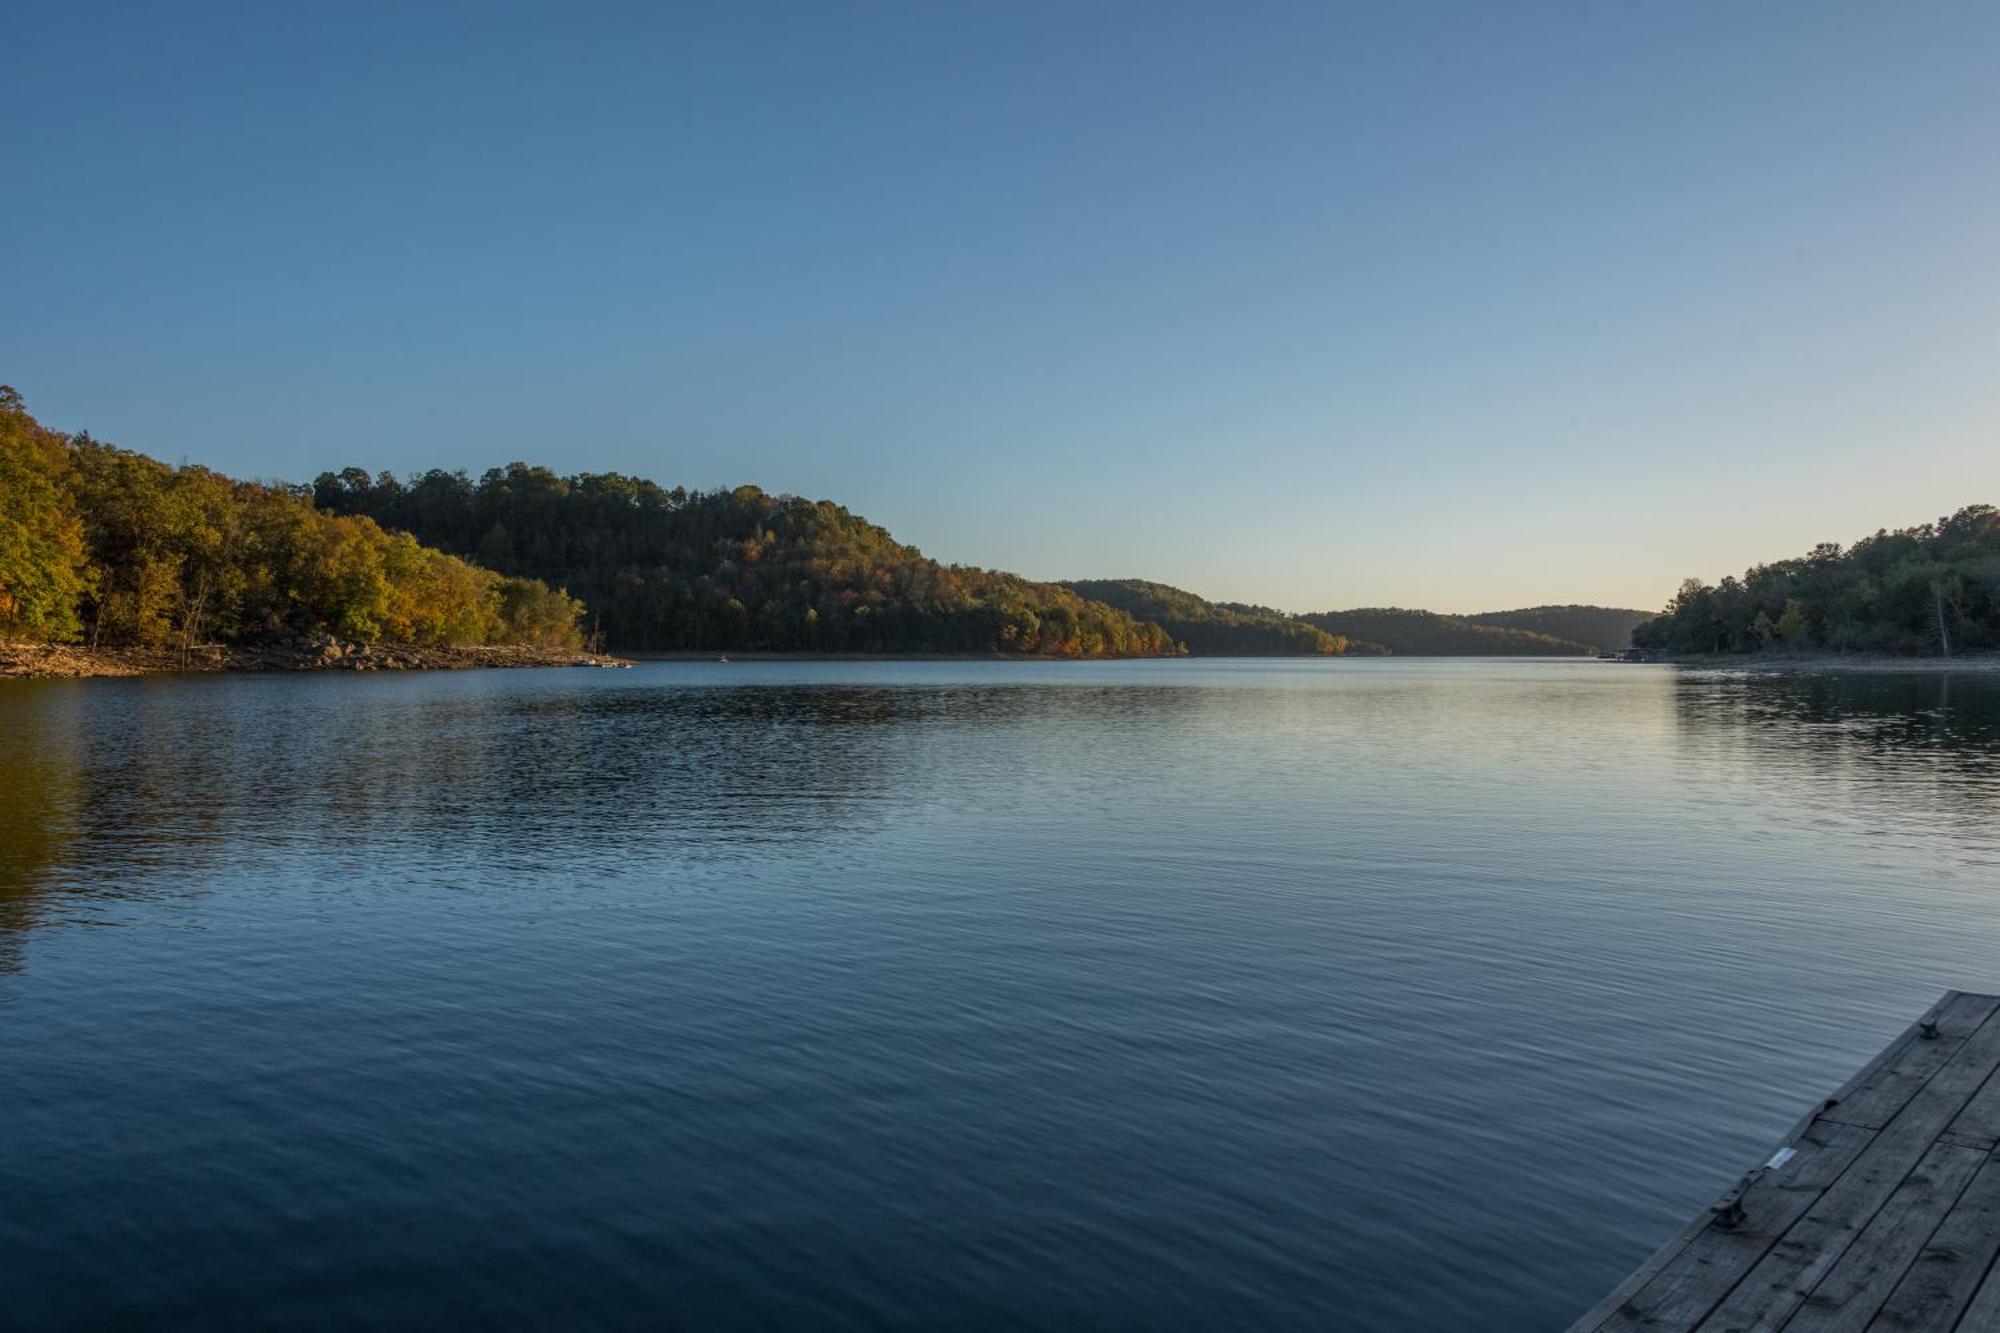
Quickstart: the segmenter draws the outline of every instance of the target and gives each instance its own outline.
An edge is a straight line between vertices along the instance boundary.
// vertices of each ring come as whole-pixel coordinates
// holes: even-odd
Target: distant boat
[[[730,659],[725,655],[720,655],[717,659],[719,663],[728,663]]]

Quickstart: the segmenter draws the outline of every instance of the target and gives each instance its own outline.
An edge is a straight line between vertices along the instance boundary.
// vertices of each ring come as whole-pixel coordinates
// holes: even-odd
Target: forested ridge
[[[1596,649],[1588,643],[1526,629],[1418,610],[1398,608],[1361,608],[1306,614],[1299,618],[1329,633],[1378,644],[1397,654],[1450,656],[1495,655],[1560,656],[1595,654]]]
[[[1146,580],[1070,580],[1068,587],[1160,624],[1194,654],[1237,655],[1588,655],[1627,647],[1633,627],[1651,617],[1647,611],[1577,604],[1549,605],[1460,616],[1396,608],[1369,608],[1301,614],[1239,603],[1211,602],[1185,590]]]
[[[1577,655],[1598,651],[1593,644],[1540,632],[1417,611],[1356,611],[1297,616],[1265,607],[1212,602],[1179,588],[1136,578],[1039,583],[1005,573],[937,562],[835,502],[766,493],[755,486],[700,492],[614,473],[566,475],[516,462],[478,477],[435,469],[405,479],[355,468],[319,475],[312,494],[323,510],[366,516],[504,572],[559,581],[589,604],[591,622],[611,648],[633,650],[974,653],[997,652],[1076,656],[1193,654],[1302,656],[1397,652]],[[1523,611],[1524,616],[1642,618],[1645,613],[1586,606]]]
[[[1467,615],[1457,618],[1479,625],[1526,631],[1576,643],[1600,652],[1614,652],[1630,647],[1633,630],[1640,624],[1652,618],[1655,613],[1637,609],[1568,604],[1540,606]]]
[[[352,468],[318,476],[312,491],[317,505],[331,512],[364,516],[505,573],[559,579],[590,606],[592,626],[616,649],[904,653],[1016,653],[1076,657],[1173,654],[1180,649],[1168,631],[1064,587],[985,569],[940,563],[834,502],[767,493],[753,485],[714,491],[689,490],[613,473],[562,476],[546,468],[516,463],[473,478],[436,469],[405,480]]]
[[[1365,653],[1574,655],[1618,647],[1640,612],[1589,606],[1547,606],[1461,617],[1385,607],[1296,615],[1266,607],[1212,600],[1140,578],[1044,583],[997,571],[938,562],[838,504],[744,487],[703,492],[612,473],[567,475],[519,462],[473,477],[437,469],[404,477],[355,469],[322,473],[310,487],[237,481],[198,466],[175,467],[92,439],[40,427],[8,389],[0,392],[0,636],[108,646],[186,646],[204,641],[248,644],[327,636],[360,643],[576,645],[588,637],[616,649],[865,653],[1010,653],[1073,657],[1164,655],[1324,656]],[[1970,576],[1950,585],[1951,614],[1977,610]]]
[[[1140,579],[1071,580],[1065,584],[1083,596],[1115,606],[1136,618],[1156,623],[1194,655],[1323,656],[1386,651],[1379,647],[1332,634],[1287,613],[1270,608],[1234,603],[1215,603],[1176,587]]]
[[[200,467],[176,467],[102,442],[45,428],[30,417],[16,391],[0,385],[0,636],[57,643],[185,649],[205,642],[264,643],[321,636],[367,644],[576,646],[581,608],[574,599],[533,579],[503,577],[364,519],[318,512],[305,489],[238,481]]]
[[[1638,627],[1633,638],[1639,647],[1679,653],[1816,652],[1951,653],[2000,649],[2000,510],[1977,504],[1932,522],[1894,531],[1882,530],[1845,548],[1828,542],[1799,557],[1759,565],[1712,586],[1697,578],[1687,579],[1664,613]]]

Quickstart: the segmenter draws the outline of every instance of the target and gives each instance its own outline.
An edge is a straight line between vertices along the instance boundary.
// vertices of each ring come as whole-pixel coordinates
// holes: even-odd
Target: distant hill
[[[318,476],[311,492],[319,511],[363,517],[508,575],[549,578],[582,598],[605,641],[616,649],[909,653],[1018,653],[1073,657],[1171,655],[1178,647],[1164,630],[1063,587],[986,569],[940,563],[834,502],[767,493],[754,486],[701,492],[616,474],[561,474],[519,462],[479,476],[434,470],[404,479],[354,468]]]
[[[1551,606],[1465,617],[1379,607],[1299,616],[1261,606],[1216,602],[1168,585],[1135,578],[1042,583],[996,571],[939,563],[835,503],[767,493],[751,486],[702,493],[616,474],[564,475],[518,462],[477,477],[435,470],[404,479],[352,469],[318,476],[311,491],[318,510],[364,517],[501,573],[565,586],[589,605],[589,621],[614,649],[915,653],[1028,653],[1062,656],[1170,655],[1321,656],[1389,652],[1419,655],[1587,655],[1623,644],[1644,613],[1592,607]]]
[[[1502,655],[1561,656],[1592,655],[1597,651],[1591,644],[1554,635],[1418,610],[1395,608],[1363,608],[1301,615],[1299,619],[1334,635],[1380,644],[1396,654],[1453,656]]]
[[[1061,585],[1086,598],[1123,611],[1136,620],[1157,624],[1192,654],[1262,656],[1366,654],[1579,656],[1626,647],[1634,626],[1650,618],[1642,611],[1579,605],[1546,606],[1462,616],[1396,608],[1370,608],[1300,615],[1248,604],[1211,601],[1172,586],[1140,579],[1071,580]]]
[[[1459,618],[1476,624],[1528,631],[1587,645],[1600,652],[1614,652],[1630,646],[1633,630],[1657,613],[1633,609],[1571,604],[1541,606],[1468,615]]]
[[[1332,634],[1279,610],[1237,603],[1216,603],[1169,585],[1139,579],[1071,580],[1063,585],[1083,597],[1116,608],[1139,621],[1156,623],[1194,655],[1323,656],[1383,650],[1371,644],[1357,644],[1344,636]]]

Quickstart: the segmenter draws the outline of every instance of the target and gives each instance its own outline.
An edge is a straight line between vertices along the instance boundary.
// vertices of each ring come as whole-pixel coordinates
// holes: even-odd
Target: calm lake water
[[[2000,987],[2000,677],[1703,675],[1591,662],[1202,660],[1128,663],[657,663],[630,670],[0,683],[0,1322],[11,1328],[495,1328],[1548,1329],[1577,1315],[1947,986]]]

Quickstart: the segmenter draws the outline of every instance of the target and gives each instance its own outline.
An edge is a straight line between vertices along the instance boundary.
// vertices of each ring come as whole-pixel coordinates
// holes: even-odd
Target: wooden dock
[[[1951,991],[1850,1081],[1806,1116],[1776,1151],[1571,1327],[1571,1333],[1665,1330],[1885,1333],[1918,1330],[2000,1333],[2000,1127],[2000,997]]]

